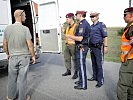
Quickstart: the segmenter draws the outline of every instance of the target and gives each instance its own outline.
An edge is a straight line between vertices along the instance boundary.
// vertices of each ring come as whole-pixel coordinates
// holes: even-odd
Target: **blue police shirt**
[[[95,43],[103,42],[105,37],[107,37],[107,32],[106,25],[102,22],[98,22],[94,25],[93,23],[91,26],[90,39],[90,43],[97,44]]]
[[[75,41],[76,44],[88,44],[88,40],[90,31],[90,24],[85,20],[87,19],[82,19],[84,20],[80,21],[78,26],[77,27],[76,31],[75,36],[83,36],[83,40],[81,41]]]

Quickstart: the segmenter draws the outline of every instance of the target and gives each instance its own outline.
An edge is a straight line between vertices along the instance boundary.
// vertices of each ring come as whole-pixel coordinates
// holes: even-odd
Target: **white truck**
[[[26,16],[26,21],[24,25],[28,27],[29,27],[31,34],[33,38],[34,47],[36,52],[36,57],[38,58],[40,54],[40,51],[44,53],[46,52],[51,53],[61,53],[62,49],[61,34],[59,18],[58,7],[58,0],[38,0],[38,1],[36,4],[34,1],[30,0],[0,0],[0,16],[1,14],[0,23],[0,69],[3,68],[7,67],[7,60],[6,55],[3,50],[3,38],[4,30],[6,26],[15,22],[15,20],[13,14],[16,9],[20,9],[25,10]],[[37,39],[39,38],[39,43],[37,43]],[[41,48],[38,48],[39,47]]]

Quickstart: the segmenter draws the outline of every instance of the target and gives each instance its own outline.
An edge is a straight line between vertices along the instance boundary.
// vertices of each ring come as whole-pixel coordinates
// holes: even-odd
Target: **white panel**
[[[41,51],[44,52],[57,52],[59,48],[58,47],[58,40],[57,33],[57,29],[53,29],[49,30],[40,30],[41,41],[42,45]]]
[[[40,4],[40,8],[39,9],[41,13],[39,13],[40,15],[39,16],[40,24],[39,22],[40,26],[41,29],[45,29],[48,28],[46,29],[50,28],[48,29],[55,27],[57,23],[57,17],[56,8],[55,10],[56,6],[55,2],[52,2],[48,4]]]
[[[8,4],[7,6],[7,0],[0,0],[0,17],[1,15],[0,20],[0,24],[8,24],[8,6],[7,8]]]

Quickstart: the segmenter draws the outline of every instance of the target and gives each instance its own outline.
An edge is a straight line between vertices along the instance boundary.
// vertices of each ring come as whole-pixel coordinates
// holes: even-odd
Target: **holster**
[[[86,45],[80,44],[78,45],[76,45],[76,50],[81,50],[79,49],[86,47],[84,46],[89,46],[85,44]]]
[[[99,42],[95,44],[91,43],[90,42],[90,47],[101,48],[101,46],[104,44],[101,42]]]

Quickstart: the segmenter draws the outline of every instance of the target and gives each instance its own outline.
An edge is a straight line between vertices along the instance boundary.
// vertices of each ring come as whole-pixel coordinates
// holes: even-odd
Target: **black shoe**
[[[70,70],[66,70],[68,71],[61,75],[64,76],[71,75],[71,71]]]
[[[78,77],[78,73],[76,71],[72,77],[72,79],[77,79]]]
[[[79,86],[74,86],[74,89],[81,90],[86,90],[88,88],[84,88]]]
[[[89,81],[95,81],[97,80],[93,77],[89,79],[87,80]]]
[[[97,85],[94,87],[99,88],[104,84],[96,84]]]
[[[81,83],[78,81],[76,81],[75,84],[78,85]]]

